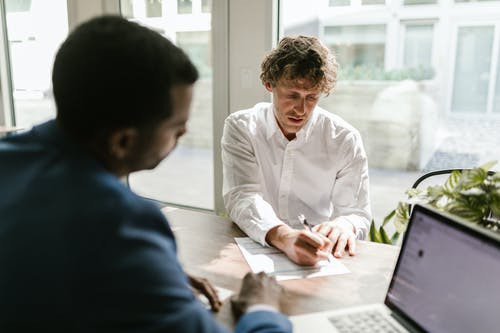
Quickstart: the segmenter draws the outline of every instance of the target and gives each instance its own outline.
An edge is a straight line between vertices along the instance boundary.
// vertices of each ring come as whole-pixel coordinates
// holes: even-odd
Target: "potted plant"
[[[386,216],[378,229],[373,220],[370,227],[369,240],[376,242],[390,244],[396,244],[400,236],[406,230],[411,212],[411,206],[418,203],[430,205],[440,210],[459,216],[488,229],[500,233],[500,172],[492,173],[487,172],[497,163],[494,161],[473,169],[452,172],[444,184],[431,186],[424,189],[412,189],[405,191],[409,199],[398,203],[397,207]],[[390,238],[385,229],[389,223],[393,223],[395,231]]]

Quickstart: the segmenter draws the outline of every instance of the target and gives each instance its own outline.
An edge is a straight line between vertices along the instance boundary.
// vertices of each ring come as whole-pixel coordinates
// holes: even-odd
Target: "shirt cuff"
[[[277,308],[273,306],[268,304],[259,303],[257,304],[252,305],[246,310],[246,314],[247,313],[258,311],[265,311],[274,312],[278,313],[279,312]]]
[[[260,240],[260,243],[264,246],[273,247],[273,245],[268,243],[267,242],[266,240],[267,234],[270,230],[276,227],[282,225],[283,225],[287,224],[280,220],[275,220],[273,223],[273,225],[269,225],[267,229],[263,234],[263,236]]]

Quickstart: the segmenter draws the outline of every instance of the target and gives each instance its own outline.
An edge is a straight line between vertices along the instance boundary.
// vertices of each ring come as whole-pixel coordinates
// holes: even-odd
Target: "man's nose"
[[[299,99],[295,105],[294,110],[295,108],[295,112],[299,115],[301,115],[305,114],[306,107],[305,106],[305,99]]]

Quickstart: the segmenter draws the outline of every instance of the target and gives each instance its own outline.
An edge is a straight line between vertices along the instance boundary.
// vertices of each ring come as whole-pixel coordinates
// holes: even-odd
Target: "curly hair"
[[[286,37],[282,38],[277,47],[266,56],[261,65],[261,70],[260,79],[264,84],[267,82],[274,86],[281,80],[291,81],[304,78],[310,80],[314,88],[319,88],[321,92],[328,94],[335,86],[337,79],[338,64],[332,52],[325,46],[321,42],[318,38],[309,36],[298,36],[296,37]]]

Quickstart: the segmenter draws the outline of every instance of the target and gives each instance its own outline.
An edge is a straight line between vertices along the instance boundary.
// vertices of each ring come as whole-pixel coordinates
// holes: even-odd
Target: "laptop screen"
[[[447,218],[419,207],[414,212],[388,292],[386,302],[388,306],[428,332],[498,332],[500,328],[500,245],[491,239],[451,221]]]

